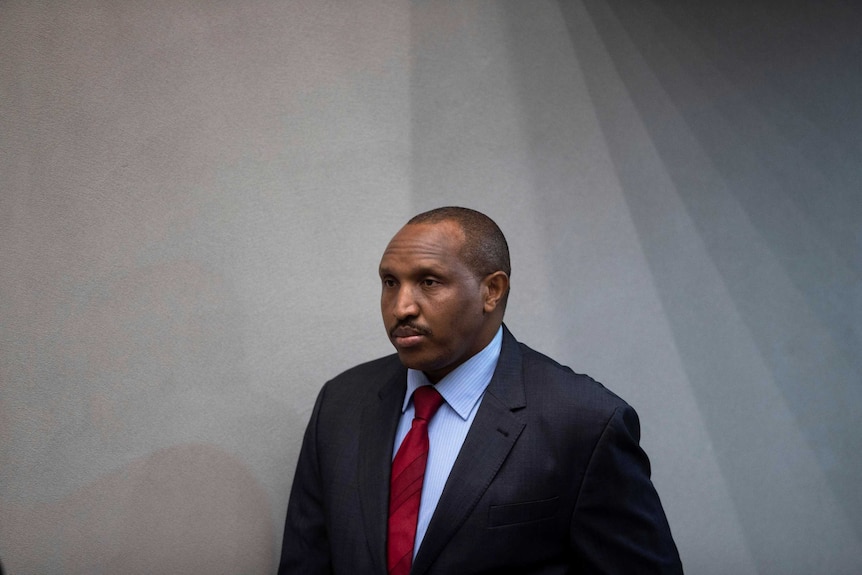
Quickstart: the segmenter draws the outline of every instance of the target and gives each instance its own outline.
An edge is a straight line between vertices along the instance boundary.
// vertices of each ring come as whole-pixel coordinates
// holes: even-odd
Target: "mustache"
[[[393,327],[389,332],[390,337],[396,337],[396,335],[404,335],[404,331],[411,332],[415,335],[431,336],[432,332],[429,328],[420,325],[408,320],[400,322]]]

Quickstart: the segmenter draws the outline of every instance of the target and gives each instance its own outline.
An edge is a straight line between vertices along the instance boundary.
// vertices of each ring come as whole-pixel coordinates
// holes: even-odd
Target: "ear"
[[[509,287],[509,279],[507,274],[502,271],[497,271],[486,276],[482,281],[484,300],[484,309],[485,313],[490,313],[500,308]]]

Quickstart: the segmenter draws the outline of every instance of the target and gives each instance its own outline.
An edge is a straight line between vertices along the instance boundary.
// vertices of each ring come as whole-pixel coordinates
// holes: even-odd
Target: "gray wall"
[[[378,316],[376,265],[387,240],[410,215],[443,204],[467,205],[491,214],[510,238],[514,271],[507,324],[520,339],[604,383],[637,407],[659,491],[689,574],[852,573],[862,564],[862,343],[862,87],[861,9],[844,2],[499,1],[471,2],[192,2],[2,1],[0,11],[0,557],[8,573],[268,573],[274,569],[295,457],[317,389],[344,368],[391,351]]]

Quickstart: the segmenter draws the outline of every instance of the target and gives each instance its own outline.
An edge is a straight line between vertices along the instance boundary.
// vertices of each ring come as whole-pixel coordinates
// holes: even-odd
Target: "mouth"
[[[391,340],[398,349],[415,347],[420,344],[430,333],[429,331],[416,326],[404,325],[400,325],[390,331],[390,336]]]

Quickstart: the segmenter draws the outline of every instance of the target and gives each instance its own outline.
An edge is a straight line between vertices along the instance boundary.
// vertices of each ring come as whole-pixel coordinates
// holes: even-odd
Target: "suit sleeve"
[[[323,492],[317,453],[317,424],[322,401],[326,387],[324,386],[318,397],[305,433],[295,473],[287,510],[278,575],[297,574],[320,575],[332,573],[329,542],[322,491]]]
[[[682,574],[681,562],[657,493],[650,479],[650,464],[646,455],[639,445],[640,431],[637,413],[626,404],[614,410],[598,440],[586,471],[571,522],[571,543],[584,573],[637,573],[641,574],[662,573]]]

